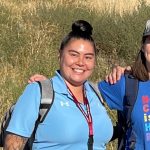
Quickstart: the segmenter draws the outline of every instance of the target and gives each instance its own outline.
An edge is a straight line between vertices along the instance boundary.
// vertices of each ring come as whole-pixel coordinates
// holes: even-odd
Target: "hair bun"
[[[92,31],[93,29],[91,25],[86,21],[82,20],[79,20],[75,21],[72,25],[72,32],[75,33],[80,34],[78,33],[83,33],[89,36],[93,35],[92,34]]]

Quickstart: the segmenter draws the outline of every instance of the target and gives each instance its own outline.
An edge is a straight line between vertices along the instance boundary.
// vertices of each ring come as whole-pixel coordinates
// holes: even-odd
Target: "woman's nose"
[[[78,62],[79,65],[84,65],[84,58],[83,57],[79,57]]]

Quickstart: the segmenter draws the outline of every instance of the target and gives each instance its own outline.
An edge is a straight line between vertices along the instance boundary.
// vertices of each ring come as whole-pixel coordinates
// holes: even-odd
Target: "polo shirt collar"
[[[53,82],[54,91],[58,93],[65,94],[69,96],[70,98],[70,95],[67,88],[66,84],[63,78],[60,73],[60,70],[58,70],[55,72],[55,76],[52,78]],[[90,86],[88,82],[89,81],[85,81],[84,86],[87,96],[91,99],[92,96],[93,98],[93,92],[90,91],[93,91]]]
[[[67,94],[68,92],[68,90],[65,82],[63,78],[60,73],[60,70],[58,70],[55,72],[55,76],[52,78],[54,91],[58,93]]]

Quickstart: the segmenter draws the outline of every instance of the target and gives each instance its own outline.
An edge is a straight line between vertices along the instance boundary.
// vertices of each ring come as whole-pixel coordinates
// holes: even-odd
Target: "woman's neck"
[[[80,103],[83,103],[84,102],[83,97],[83,93],[84,95],[83,90],[84,92],[83,88],[83,84],[78,86],[76,86],[66,83],[68,87],[76,98]]]

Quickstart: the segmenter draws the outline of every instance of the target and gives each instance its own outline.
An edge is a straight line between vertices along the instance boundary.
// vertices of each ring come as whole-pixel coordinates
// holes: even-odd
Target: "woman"
[[[149,150],[150,148],[150,91],[150,40],[150,20],[148,20],[146,24],[146,26],[142,39],[142,44],[141,49],[134,64],[131,68],[131,75],[139,81],[139,87],[136,102],[133,109],[131,117],[132,130],[131,130],[127,133],[129,133],[126,137],[126,142],[125,149],[130,150],[129,146],[129,142],[131,137],[134,134],[136,142],[135,143],[135,150]],[[118,110],[123,110],[123,106],[125,91],[125,77],[126,76],[122,75],[120,80],[115,84],[111,85],[108,83],[104,81],[103,82],[99,82],[98,86],[100,91],[110,108]]]
[[[32,149],[58,150],[88,150],[106,150],[106,143],[111,139],[113,130],[111,121],[107,114],[105,109],[99,100],[97,96],[93,91],[89,85],[87,80],[91,75],[95,66],[96,49],[94,41],[92,37],[92,29],[91,25],[87,21],[79,20],[74,22],[72,26],[72,30],[69,34],[64,37],[60,46],[59,54],[60,70],[57,70],[55,75],[52,79],[53,86],[55,93],[55,97],[54,102],[48,114],[43,123],[38,126],[35,136],[36,141],[34,141]],[[5,143],[5,150],[22,149],[27,139],[31,134],[34,128],[35,121],[37,120],[40,101],[40,90],[38,84],[34,82],[34,83],[28,85],[16,104],[10,123],[7,129],[9,133],[6,138]],[[91,148],[89,143],[88,145],[89,140],[92,144]],[[68,105],[61,105],[63,103]],[[92,143],[93,139],[95,141]]]

